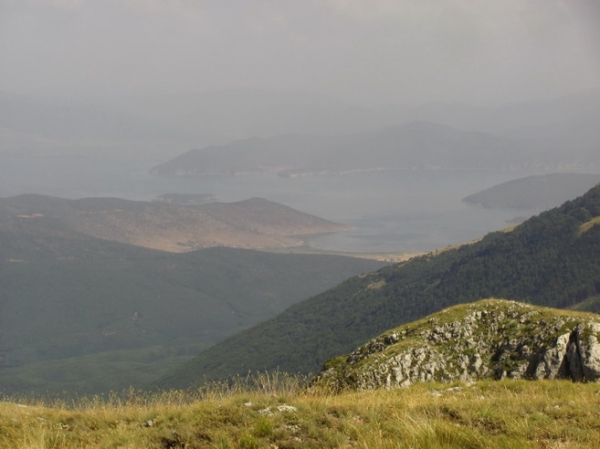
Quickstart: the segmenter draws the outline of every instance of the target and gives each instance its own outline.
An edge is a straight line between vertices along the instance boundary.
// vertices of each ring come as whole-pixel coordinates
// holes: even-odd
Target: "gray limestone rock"
[[[577,342],[584,379],[595,379],[600,378],[600,345],[597,338],[600,336],[600,323],[592,322],[581,324],[577,327]]]
[[[443,382],[462,381],[468,382],[484,378],[543,379],[569,378],[575,381],[600,381],[600,316],[536,307],[511,301],[495,300],[483,300],[476,303],[456,306],[437,313],[426,319],[394,329],[368,342],[349,355],[332,359],[316,377],[313,384],[339,388],[369,389],[402,387],[416,382],[437,381]]]

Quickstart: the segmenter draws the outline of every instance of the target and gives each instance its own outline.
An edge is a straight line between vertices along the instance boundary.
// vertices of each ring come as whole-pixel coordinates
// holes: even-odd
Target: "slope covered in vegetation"
[[[510,232],[496,232],[488,235],[479,242],[416,258],[404,263],[384,268],[376,272],[352,278],[330,290],[293,306],[277,317],[236,335],[204,352],[161,382],[161,386],[186,386],[207,379],[221,378],[254,370],[279,368],[291,372],[316,373],[327,359],[348,352],[384,331],[453,305],[491,297],[506,298],[559,308],[570,308],[600,293],[600,228],[600,186],[596,186],[581,197],[530,219]],[[588,303],[588,310],[595,311],[594,303]]]
[[[15,392],[41,392],[66,390],[70,393],[96,392],[111,389],[119,389],[152,381],[168,370],[235,331],[253,325],[282,311],[292,304],[337,284],[349,276],[381,267],[381,262],[333,256],[276,254],[231,248],[212,248],[180,254],[168,253],[95,238],[69,230],[50,220],[47,226],[41,227],[31,222],[36,218],[24,218],[19,226],[0,226],[0,390]]]
[[[15,449],[46,448],[139,448],[156,449],[179,448],[220,448],[243,449],[272,448],[307,449],[336,448],[493,449],[508,448],[541,449],[560,448],[581,449],[599,447],[598,384],[577,384],[567,381],[547,381],[533,382],[508,380],[499,382],[489,381],[466,385],[420,384],[392,391],[348,393],[335,396],[326,393],[273,388],[268,384],[260,390],[227,395],[218,390],[210,390],[199,401],[177,393],[155,397],[133,394],[123,400],[80,402],[69,407],[57,405],[49,407],[32,404],[0,403],[0,447]]]

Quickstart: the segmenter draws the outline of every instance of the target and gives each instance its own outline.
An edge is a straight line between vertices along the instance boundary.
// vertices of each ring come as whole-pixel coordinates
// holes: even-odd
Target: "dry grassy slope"
[[[28,226],[44,228],[53,225],[94,237],[155,249],[173,252],[184,252],[202,248],[220,246],[255,249],[294,246],[300,245],[302,241],[296,236],[309,234],[344,231],[347,227],[263,199],[255,198],[235,203],[216,203],[194,206],[183,206],[154,202],[142,202],[111,198],[91,198],[76,200],[69,200],[38,195],[23,195],[0,200],[0,226],[6,227],[27,221]]]
[[[341,449],[353,448],[474,449],[556,449],[561,448],[578,449],[597,448],[600,444],[597,384],[577,384],[566,381],[526,382],[522,381],[489,381],[466,385],[421,384],[397,390],[350,393],[334,396],[326,393],[290,391],[267,384],[257,392],[234,390],[237,394],[223,396],[223,390],[214,388],[197,400],[177,391],[157,396],[130,395],[127,399],[81,401],[68,407],[59,404],[49,407],[27,403],[0,403],[0,447],[15,449],[46,448],[110,448],[117,447],[158,449],[173,448],[238,448]]]
[[[257,233],[275,236],[286,236],[305,235],[323,232],[336,232],[347,230],[347,227],[307,214],[301,213],[289,207],[260,198],[252,198],[241,202],[227,204],[221,203],[211,203],[201,206],[203,211],[216,219],[229,223],[235,223]]]

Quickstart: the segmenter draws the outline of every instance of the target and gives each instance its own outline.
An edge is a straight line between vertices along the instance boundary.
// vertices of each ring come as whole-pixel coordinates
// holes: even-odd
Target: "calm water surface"
[[[465,205],[460,199],[477,191],[503,182],[533,174],[528,172],[431,171],[408,171],[297,178],[282,178],[275,175],[256,175],[194,179],[172,179],[149,176],[148,170],[161,161],[124,160],[77,157],[61,157],[35,158],[0,155],[0,196],[4,197],[27,193],[37,193],[68,198],[97,197],[109,196],[140,200],[149,200],[163,193],[209,193],[217,195],[220,201],[229,202],[254,197],[261,197],[287,205],[296,209],[351,226],[352,231],[314,238],[309,243],[316,248],[345,251],[386,252],[426,251],[473,239],[507,226],[507,221],[524,212],[513,210],[491,210]]]

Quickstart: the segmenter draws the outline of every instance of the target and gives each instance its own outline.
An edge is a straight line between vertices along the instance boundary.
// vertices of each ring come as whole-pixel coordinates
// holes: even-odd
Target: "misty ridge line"
[[[554,145],[510,137],[502,137],[488,133],[460,131],[450,127],[429,122],[413,122],[406,125],[384,128],[379,131],[340,136],[305,136],[289,135],[265,139],[253,138],[191,151],[152,169],[151,174],[171,176],[199,176],[253,174],[275,172],[284,177],[343,174],[388,170],[437,170],[460,169],[483,170],[563,170],[598,169],[600,162],[594,147],[572,145],[566,152],[559,141]],[[579,133],[579,129],[571,133]]]
[[[117,101],[107,99],[95,106],[80,104],[71,100],[60,100],[31,96],[0,94],[0,119],[3,124],[0,133],[3,137],[0,151],[21,151],[29,149],[50,153],[64,146],[69,153],[80,154],[99,149],[106,154],[133,155],[137,157],[171,157],[192,147],[199,148],[212,144],[227,144],[235,140],[254,137],[265,138],[293,134],[335,139],[339,136],[373,132],[384,132],[384,128],[396,127],[419,121],[431,122],[466,131],[491,133],[521,141],[542,141],[549,131],[553,135],[575,132],[574,128],[582,128],[599,117],[600,94],[577,94],[546,101],[515,103],[493,108],[441,103],[431,103],[411,108],[399,106],[372,108],[357,107],[322,96],[299,99],[296,95],[259,91],[247,96],[242,89],[238,97],[227,91],[187,97],[182,96],[122,98]],[[588,129],[575,140],[580,141],[593,131]],[[547,137],[544,145],[559,147]],[[557,128],[568,128],[562,133]]]

